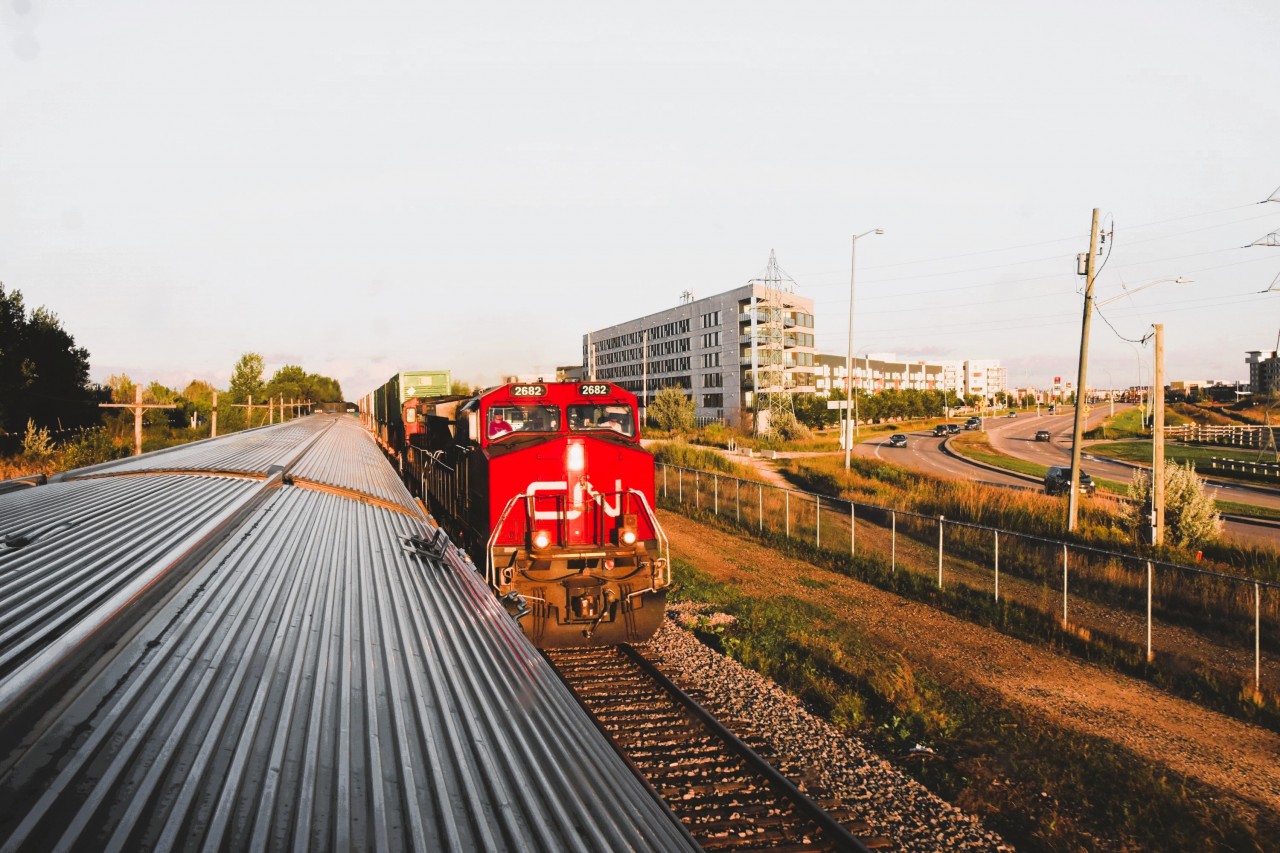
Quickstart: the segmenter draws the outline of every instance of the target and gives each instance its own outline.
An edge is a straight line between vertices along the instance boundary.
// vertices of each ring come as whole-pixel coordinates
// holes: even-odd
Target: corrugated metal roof
[[[260,482],[236,478],[161,475],[144,479],[128,478],[52,484],[0,495],[0,590],[0,705],[19,686],[40,679],[61,657],[60,647],[82,641],[86,630],[112,614],[166,572],[179,557],[261,488]]]
[[[166,471],[216,471],[264,474],[273,466],[286,465],[305,444],[306,440],[334,425],[335,417],[316,415],[294,420],[281,424],[237,432],[214,439],[195,442],[61,474],[57,479],[78,478],[97,475]]]
[[[0,507],[21,512],[25,530],[49,527],[13,554],[61,553],[67,560],[129,545],[132,556],[99,560],[106,581],[174,548],[164,529],[180,537],[259,489],[259,501],[165,599],[117,616],[130,622],[118,645],[48,702],[40,719],[0,720],[0,849],[224,848],[645,850],[694,848],[683,828],[637,780],[462,556],[450,546],[438,558],[405,547],[404,537],[432,533],[420,515],[330,492],[230,477],[147,475],[39,486],[0,498]],[[350,483],[366,475],[342,471],[343,445],[356,468],[363,466],[363,436],[338,428],[348,443],[320,450],[329,479]],[[95,527],[91,515],[109,504],[121,510]]]
[[[410,494],[369,434],[355,419],[348,416],[333,417],[334,427],[325,432],[289,472],[292,478],[353,491],[412,509],[416,506]]]

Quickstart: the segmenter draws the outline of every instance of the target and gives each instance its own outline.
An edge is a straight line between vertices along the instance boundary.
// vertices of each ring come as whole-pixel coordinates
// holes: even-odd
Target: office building
[[[763,395],[774,392],[794,394],[815,392],[813,301],[784,289],[753,283],[699,300],[688,294],[678,306],[587,333],[583,339],[583,364],[588,378],[616,383],[641,397],[643,406],[664,388],[677,387],[693,400],[699,422],[720,421],[749,428],[755,408],[757,383]]]

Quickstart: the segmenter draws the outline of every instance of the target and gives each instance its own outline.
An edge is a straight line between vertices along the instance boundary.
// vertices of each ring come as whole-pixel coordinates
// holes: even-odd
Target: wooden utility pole
[[[1086,286],[1084,301],[1073,431],[1070,489],[1068,499],[1068,512],[1067,529],[1072,532],[1077,528],[1081,455],[1086,397],[1087,359],[1093,292],[1096,269],[1095,260],[1097,252],[1099,209],[1093,209],[1089,249],[1085,264]]]
[[[211,424],[211,437],[217,437],[217,424],[218,402],[218,392],[214,389],[212,397]]]
[[[1153,447],[1152,492],[1152,541],[1155,546],[1163,545],[1165,524],[1165,480],[1164,473],[1165,463],[1164,430],[1165,403],[1164,398],[1164,341],[1162,324],[1154,324],[1155,336],[1155,362],[1152,393],[1153,413],[1152,439]]]
[[[247,422],[247,428],[252,428],[252,413],[254,409],[268,408],[268,405],[259,405],[255,406],[253,403],[253,398],[251,395],[247,397],[247,404],[233,404],[231,408],[247,408],[247,414],[246,418]]]
[[[135,402],[131,404],[99,404],[100,407],[109,408],[127,408],[133,410],[135,422],[135,455],[142,455],[142,420],[143,412],[147,409],[171,409],[176,408],[176,404],[142,404],[142,389],[140,385],[135,385]]]

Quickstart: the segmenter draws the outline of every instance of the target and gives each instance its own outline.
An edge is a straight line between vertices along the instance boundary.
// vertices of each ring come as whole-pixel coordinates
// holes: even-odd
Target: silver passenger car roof
[[[0,495],[0,608],[0,849],[418,849],[635,850],[696,848],[682,826],[630,771],[459,551],[434,538],[436,531],[354,419],[318,416],[63,476],[59,482]]]

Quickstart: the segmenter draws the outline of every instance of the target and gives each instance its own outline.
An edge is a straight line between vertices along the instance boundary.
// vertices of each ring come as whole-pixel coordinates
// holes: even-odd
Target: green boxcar
[[[379,437],[388,448],[398,453],[404,439],[404,428],[402,416],[402,404],[411,398],[441,396],[449,394],[451,383],[451,373],[446,371],[405,371],[395,375],[373,393],[373,414]]]

